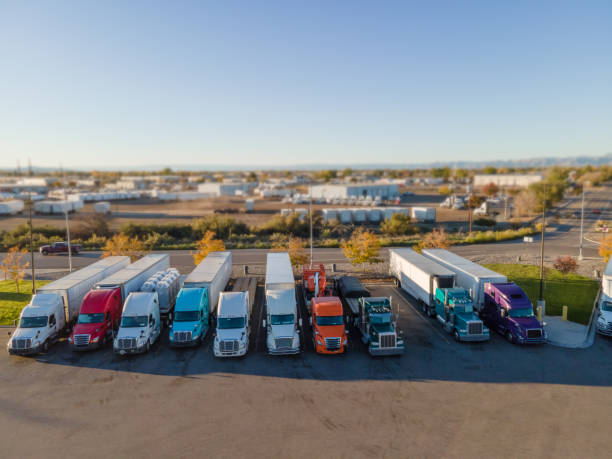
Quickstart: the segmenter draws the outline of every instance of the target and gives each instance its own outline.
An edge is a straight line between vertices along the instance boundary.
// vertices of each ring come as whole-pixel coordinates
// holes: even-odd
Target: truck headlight
[[[72,336],[69,336],[68,338],[68,342],[71,343],[73,342]]]
[[[323,342],[319,339],[317,337],[317,344],[322,345],[323,345]]]
[[[94,343],[97,343],[99,341],[99,337],[96,337],[92,339],[93,344]]]
[[[606,324],[607,326],[607,322],[606,319],[602,316],[601,316],[599,317],[598,318],[598,323],[605,326]]]

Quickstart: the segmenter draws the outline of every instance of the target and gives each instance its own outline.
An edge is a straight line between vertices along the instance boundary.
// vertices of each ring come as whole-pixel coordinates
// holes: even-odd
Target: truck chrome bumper
[[[180,342],[175,341],[171,341],[169,342],[169,346],[174,348],[191,347],[197,346],[200,340],[198,337],[198,339],[186,341],[178,341]]]
[[[607,336],[612,336],[612,328],[605,326],[607,327],[603,328],[598,325],[597,324],[596,330],[599,334]]]
[[[97,342],[90,342],[89,344],[83,345],[79,345],[71,344],[71,348],[73,352],[87,351],[99,349],[101,346],[101,342],[99,341]]]
[[[134,348],[126,349],[113,349],[114,353],[119,355],[138,354],[146,352],[146,344],[142,346]]]
[[[486,334],[482,333],[484,334],[470,334],[460,335],[459,337],[459,341],[466,342],[479,342],[486,341],[490,340],[490,334]]]
[[[268,353],[272,355],[292,355],[299,354],[301,351],[299,347],[298,348],[292,349],[274,350],[276,349],[268,349]]]
[[[214,356],[219,358],[236,357],[241,357],[245,355],[246,355],[247,351],[246,346],[245,349],[234,352],[222,352],[218,350],[214,349],[213,352]]]
[[[370,355],[375,356],[383,356],[396,355],[400,355],[404,353],[404,348],[402,347],[397,347],[395,348],[369,348],[369,351]]]
[[[23,356],[40,354],[42,346],[40,346],[40,345],[32,348],[22,349],[17,349],[9,348],[8,351],[9,355],[21,355]]]

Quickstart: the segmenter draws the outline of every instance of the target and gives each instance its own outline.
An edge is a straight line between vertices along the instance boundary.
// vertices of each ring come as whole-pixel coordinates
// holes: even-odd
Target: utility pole
[[[584,206],[585,192],[584,187],[585,189],[585,185],[583,182],[582,189],[582,194],[581,215],[580,234],[579,253],[578,259],[583,261],[583,234],[584,212]]]
[[[35,271],[34,255],[33,244],[33,233],[32,218],[33,202],[30,196],[25,202],[29,212],[29,222],[30,244],[31,263],[32,275],[32,294],[36,294]]]
[[[310,185],[309,188],[309,207],[310,229],[310,268],[312,268],[313,264],[313,225],[312,204],[312,185]]]
[[[545,234],[546,220],[545,216],[546,212],[546,185],[543,185],[543,199],[542,203],[543,207],[542,212],[542,225],[541,236],[540,259],[540,270],[539,289],[539,293],[538,306],[544,306],[543,290],[544,259],[544,248]],[[544,314],[544,307],[543,308],[542,314]]]
[[[60,165],[60,169],[62,173],[63,184],[64,206],[65,219],[67,239],[68,250],[69,268],[69,272],[72,272],[72,254],[70,238],[70,232],[68,214],[67,201],[66,184],[65,173]]]

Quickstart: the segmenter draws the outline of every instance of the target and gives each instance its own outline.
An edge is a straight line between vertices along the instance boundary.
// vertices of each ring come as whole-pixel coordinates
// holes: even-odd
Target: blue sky
[[[527,158],[543,156],[597,155],[612,152],[612,1],[485,1],[481,2],[395,1],[193,1],[50,1],[0,2],[0,167],[14,167],[17,160],[50,167],[119,167],[157,164],[260,165],[392,163]]]

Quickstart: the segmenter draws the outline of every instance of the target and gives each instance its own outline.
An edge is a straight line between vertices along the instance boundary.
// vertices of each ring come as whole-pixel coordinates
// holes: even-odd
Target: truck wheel
[[[509,331],[507,331],[505,335],[506,338],[509,343],[514,343],[514,339],[511,332]]]
[[[150,350],[151,346],[150,339],[147,340],[146,349],[147,354]]]
[[[453,335],[453,336],[455,340],[455,341],[459,342],[460,341],[460,337],[458,332],[455,328]]]
[[[49,349],[49,344],[48,340],[44,340],[46,341],[43,343],[42,349],[44,353],[47,353]]]
[[[429,314],[427,310],[427,308],[424,302],[423,304],[422,302],[421,306],[422,312],[425,314],[429,316]]]
[[[43,256],[47,256],[48,255],[48,251],[46,250],[44,250],[41,252]]]

